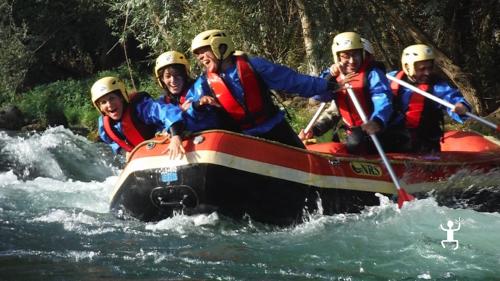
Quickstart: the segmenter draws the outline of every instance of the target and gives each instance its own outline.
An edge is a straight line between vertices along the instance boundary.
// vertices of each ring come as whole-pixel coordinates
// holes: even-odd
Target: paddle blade
[[[399,190],[398,188],[398,207],[401,209],[404,203],[404,202],[411,201],[415,199],[415,197],[407,193],[404,189],[400,188]]]

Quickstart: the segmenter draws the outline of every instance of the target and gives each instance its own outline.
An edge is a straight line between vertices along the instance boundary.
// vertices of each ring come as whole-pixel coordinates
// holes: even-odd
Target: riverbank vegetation
[[[198,32],[212,28],[221,28],[230,31],[237,49],[292,67],[303,73],[316,74],[331,63],[331,41],[335,34],[349,30],[357,31],[373,43],[376,56],[390,70],[399,68],[401,50],[408,45],[420,42],[430,45],[437,51],[437,62],[440,73],[461,90],[479,115],[486,116],[498,111],[500,87],[496,72],[499,64],[500,29],[498,21],[499,2],[495,0],[477,1],[430,0],[422,1],[382,0],[378,1],[344,0],[282,0],[278,1],[250,0],[167,1],[153,0],[23,0],[0,0],[0,12],[4,15],[0,21],[2,48],[0,52],[0,107],[9,104],[17,105],[29,120],[50,126],[62,113],[69,126],[82,126],[91,131],[95,129],[97,113],[90,102],[89,88],[94,81],[105,75],[117,75],[126,81],[129,89],[137,89],[157,96],[159,91],[152,73],[154,60],[161,52],[174,49],[189,54],[190,41]],[[314,110],[306,106],[307,102],[288,102],[295,129],[305,125]],[[199,69],[192,59],[192,74],[199,74]]]

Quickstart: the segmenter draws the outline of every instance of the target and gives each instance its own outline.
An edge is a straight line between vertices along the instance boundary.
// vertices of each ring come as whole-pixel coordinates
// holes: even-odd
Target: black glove
[[[171,136],[181,135],[184,129],[184,125],[182,121],[177,121],[179,122],[176,122],[170,126],[170,132]]]
[[[335,80],[329,80],[327,83],[327,90],[332,91],[336,91],[340,88],[338,84]]]
[[[191,106],[192,106],[195,111],[199,111],[200,109],[200,101],[195,101],[197,102],[193,102]]]

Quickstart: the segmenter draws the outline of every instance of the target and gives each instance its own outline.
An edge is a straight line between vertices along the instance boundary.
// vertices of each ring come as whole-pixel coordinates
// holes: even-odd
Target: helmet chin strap
[[[222,59],[218,59],[217,64],[217,73],[220,73],[222,70],[222,65],[223,61]]]
[[[415,77],[414,79],[414,74],[413,76],[407,75],[407,77],[411,82],[415,83],[416,81]],[[409,74],[409,68],[408,64],[405,64],[403,67],[405,68],[407,74],[408,72]]]
[[[222,70],[222,66],[224,59],[224,55],[227,50],[227,46],[224,44],[222,44],[218,46],[220,57],[221,58],[218,58],[217,67],[217,71],[219,74]]]

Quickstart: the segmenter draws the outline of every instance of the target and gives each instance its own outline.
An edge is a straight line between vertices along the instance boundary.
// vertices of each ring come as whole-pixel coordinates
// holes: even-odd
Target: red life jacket
[[[424,111],[425,103],[425,97],[419,94],[412,92],[408,106],[408,109],[405,114],[406,126],[408,128],[415,128],[419,127],[422,117]],[[396,98],[399,96],[399,92],[400,86],[396,81],[392,81],[390,86],[393,93]],[[422,90],[427,92],[431,89],[431,85],[427,84],[418,84],[417,87]],[[402,80],[407,76],[403,71],[399,71],[395,77]]]
[[[131,95],[129,103],[124,105],[125,107],[120,121],[121,123],[121,127],[124,138],[118,133],[114,127],[116,121],[106,116],[103,117],[103,126],[106,133],[109,137],[123,149],[128,152],[133,151],[133,148],[145,140],[152,138],[156,132],[156,126],[145,124],[137,119],[135,109],[136,104],[145,98],[150,96],[146,93],[138,93]]]
[[[371,100],[368,95],[366,87],[367,85],[367,77],[368,73],[371,68],[371,64],[369,61],[365,61],[361,67],[358,73],[355,77],[356,81],[349,82],[357,99],[359,102],[365,114],[369,117],[372,112],[372,107]],[[345,123],[350,127],[359,126],[363,124],[363,120],[358,113],[346,89],[343,88],[341,91],[337,92],[336,102],[340,113]],[[343,79],[339,75],[336,79],[339,84]]]
[[[261,89],[261,84],[256,74],[247,60],[245,56],[235,56],[237,71],[243,90],[244,99],[243,103],[236,99],[224,81],[217,73],[207,72],[207,80],[210,87],[216,98],[224,109],[237,124],[243,129],[251,128],[264,122],[270,117],[269,105],[275,106],[268,96],[267,100],[264,95],[268,94]],[[271,103],[266,105],[266,102]]]

